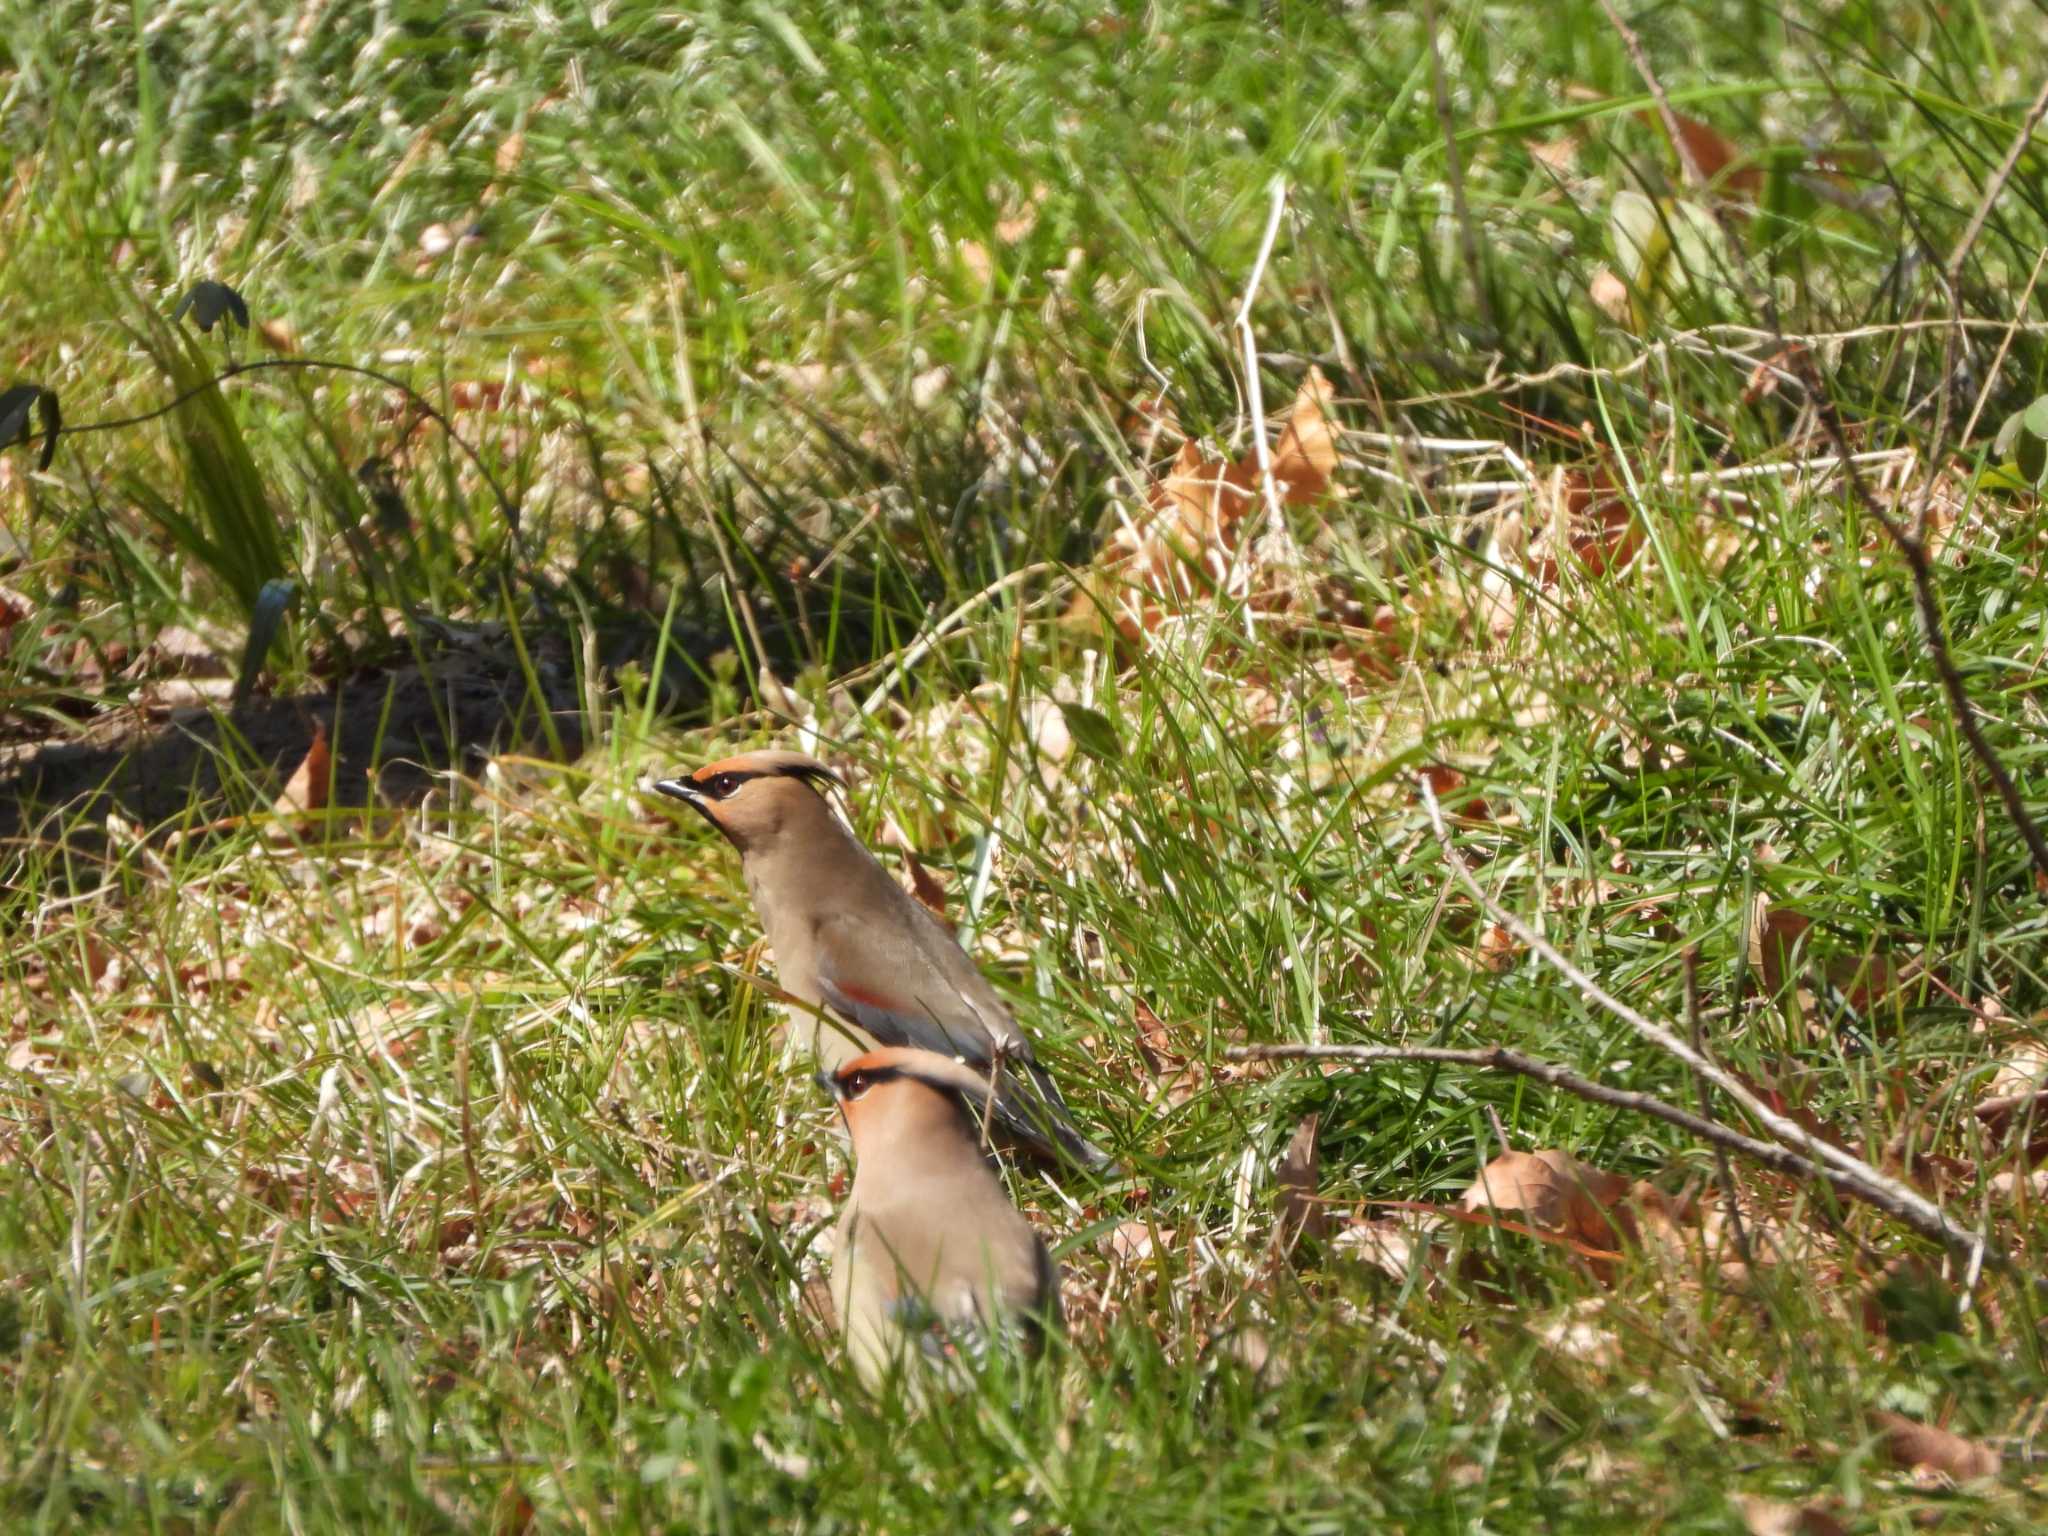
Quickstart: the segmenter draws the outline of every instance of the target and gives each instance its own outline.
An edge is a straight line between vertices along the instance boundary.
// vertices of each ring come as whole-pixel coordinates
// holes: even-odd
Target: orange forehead
[[[843,1079],[857,1072],[884,1070],[900,1070],[921,1053],[906,1050],[902,1048],[881,1048],[862,1055],[843,1064],[833,1075],[837,1078]]]
[[[760,771],[761,766],[753,754],[743,754],[708,763],[693,772],[690,776],[692,782],[703,783],[722,773],[737,772],[742,773]]]

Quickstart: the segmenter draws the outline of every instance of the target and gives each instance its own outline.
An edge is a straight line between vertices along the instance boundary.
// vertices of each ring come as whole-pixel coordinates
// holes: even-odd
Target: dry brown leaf
[[[1879,1410],[1871,1415],[1872,1423],[1878,1428],[1885,1450],[1895,1463],[1917,1474],[1924,1469],[1961,1483],[1998,1476],[2002,1468],[2002,1456],[1992,1448],[1936,1426],[1922,1424],[1895,1413]]]
[[[1846,1536],[1846,1527],[1818,1505],[1798,1505],[1757,1495],[1737,1494],[1733,1500],[1742,1513],[1746,1530],[1753,1536]]]
[[[1489,1163],[1461,1198],[1466,1212],[1520,1213],[1532,1228],[1566,1236],[1598,1249],[1611,1250],[1617,1246],[1617,1227],[1607,1214],[1629,1191],[1627,1180],[1583,1163],[1562,1150],[1547,1149],[1532,1153],[1505,1152]]]
[[[1279,1222],[1282,1245],[1291,1247],[1298,1238],[1322,1239],[1326,1229],[1325,1214],[1319,1196],[1319,1162],[1317,1142],[1320,1114],[1310,1114],[1300,1121],[1278,1165],[1275,1178],[1279,1191]]]
[[[1104,1238],[1104,1246],[1112,1259],[1134,1266],[1153,1261],[1162,1248],[1171,1245],[1176,1235],[1172,1229],[1155,1229],[1149,1222],[1134,1220],[1121,1223]]]
[[[316,721],[312,740],[305,755],[272,807],[279,816],[292,816],[322,810],[327,804],[331,775],[331,758],[325,721]]]
[[[1752,203],[1762,191],[1763,173],[1756,165],[1736,163],[1747,158],[1739,148],[1709,124],[1673,111],[1668,125],[1661,113],[1645,109],[1641,115],[1668,131],[1674,123],[1679,137],[1702,176],[1721,190]]]
[[[1331,481],[1339,461],[1338,443],[1329,413],[1334,401],[1334,390],[1319,368],[1312,365],[1299,389],[1271,460],[1272,474],[1280,485],[1283,504],[1291,506],[1311,505],[1331,491]]]
[[[1160,628],[1174,607],[1226,584],[1271,611],[1287,605],[1286,582],[1270,589],[1258,580],[1262,566],[1284,573],[1285,563],[1256,541],[1241,549],[1239,525],[1262,499],[1257,451],[1247,452],[1232,463],[1208,458],[1196,441],[1186,439],[1169,468],[1147,493],[1148,516],[1117,531],[1096,561],[1099,569],[1122,580],[1124,591],[1083,590],[1068,609],[1068,621],[1093,623],[1099,601],[1107,601],[1127,641]],[[1335,394],[1320,370],[1311,369],[1289,410],[1271,460],[1276,495],[1283,505],[1304,506],[1336,493],[1331,479],[1339,461],[1336,434],[1328,412]]]
[[[1759,892],[1755,900],[1749,934],[1748,957],[1750,965],[1760,975],[1765,993],[1775,997],[1781,992],[1788,977],[1794,974],[1799,960],[1801,942],[1812,928],[1812,920],[1794,909],[1772,902],[1766,893]]]
[[[261,321],[255,328],[259,340],[273,352],[286,355],[295,354],[299,349],[296,334],[289,322],[277,317]]]
[[[1431,1235],[1444,1225],[1441,1215],[1411,1214],[1405,1217],[1356,1217],[1332,1240],[1333,1249],[1367,1264],[1393,1280],[1404,1283],[1418,1267],[1431,1286],[1442,1280],[1445,1270],[1445,1246]]]
[[[1491,924],[1481,934],[1476,958],[1481,969],[1493,974],[1504,974],[1513,968],[1519,958],[1521,946],[1503,925]]]
[[[885,846],[895,849],[903,861],[911,894],[935,915],[943,919],[947,914],[947,893],[944,884],[929,872],[916,856],[912,840],[893,816],[886,816],[882,827],[880,840]]]

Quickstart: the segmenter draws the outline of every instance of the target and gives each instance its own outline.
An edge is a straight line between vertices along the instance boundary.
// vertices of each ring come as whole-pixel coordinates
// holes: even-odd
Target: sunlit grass
[[[1475,919],[1427,832],[1413,776],[1456,769],[1460,843],[1490,890],[1637,1007],[1682,1020],[1682,951],[1698,949],[1709,1045],[1875,1159],[1915,1125],[1948,1158],[1941,1198],[2030,1256],[2039,1218],[1990,1192],[2017,1161],[1968,1112],[2044,998],[2035,880],[1945,711],[1899,563],[1835,484],[1790,473],[1710,484],[1682,477],[1825,454],[1751,297],[1765,280],[1790,333],[1870,330],[1814,349],[1861,448],[1927,448],[1947,304],[1936,275],[2018,125],[2038,16],[2014,4],[1949,15],[1712,4],[1635,16],[1671,99],[1776,172],[1740,272],[1701,273],[1632,335],[1592,302],[1617,190],[1671,191],[1677,166],[1601,8],[1442,8],[1446,94],[1478,260],[1453,214],[1422,13],[1300,5],[609,8],[413,17],[219,2],[150,11],[58,3],[8,19],[0,322],[12,374],[58,390],[72,424],[151,410],[174,389],[134,326],[204,276],[234,282],[271,335],[204,339],[208,355],[325,357],[396,373],[444,409],[520,504],[516,531],[458,446],[362,378],[245,376],[223,398],[299,602],[270,666],[277,693],[463,651],[428,621],[515,625],[522,741],[417,770],[430,795],[368,816],[282,813],[259,747],[227,737],[222,794],[179,819],[191,836],[58,814],[7,849],[0,960],[0,1510],[32,1529],[1735,1530],[1732,1491],[1829,1499],[1852,1529],[2035,1529],[2032,1464],[1967,1494],[1917,1490],[1873,1448],[1873,1410],[2020,1438],[2045,1384],[2029,1294],[1879,1291],[1887,1265],[1939,1256],[1814,1192],[1776,1191],[1785,1227],[1818,1247],[1733,1284],[1703,1258],[1630,1257],[1607,1287],[1565,1253],[1499,1233],[1453,1233],[1450,1279],[1379,1274],[1341,1237],[1279,1252],[1274,1165],[1310,1113],[1333,1233],[1371,1201],[1455,1199],[1505,1136],[1715,1202],[1713,1160],[1651,1124],[1510,1081],[1401,1064],[1342,1074],[1219,1071],[1236,1041],[1502,1042],[1691,1105],[1695,1086]],[[827,1105],[775,1044],[752,916],[729,854],[640,791],[650,773],[771,735],[789,703],[856,780],[848,811],[871,843],[900,826],[1090,1129],[1134,1166],[1143,1194],[1017,1173],[1067,1272],[1071,1337],[1042,1368],[924,1417],[867,1402],[810,1305],[844,1158]],[[209,506],[171,429],[67,437],[48,475],[4,457],[0,721],[14,740],[121,730],[171,671],[165,626],[198,627],[232,668],[248,605],[154,509]],[[1289,206],[1252,318],[1275,416],[1314,358],[1339,391],[1344,495],[1293,517],[1309,573],[1291,605],[1202,598],[1135,648],[1074,608],[1070,573],[1145,499],[1128,413],[1163,392],[1182,428],[1237,456],[1249,448],[1235,312],[1278,175]],[[2042,390],[2039,336],[1973,328],[1964,356],[1983,422],[1939,496],[1959,532],[1939,575],[1954,648],[2014,777],[2038,806],[2043,595],[2034,501],[1969,482],[2003,414]],[[1631,483],[1631,568],[1529,562],[1556,471]],[[1964,289],[1972,321],[2012,322],[2048,220],[2029,160],[1988,220]],[[1772,995],[1754,932],[1772,909],[1811,919]],[[1515,472],[1441,440],[1506,444],[1539,493],[1472,492]],[[941,614],[970,614],[875,692]],[[1858,996],[1874,958],[1916,979]]]

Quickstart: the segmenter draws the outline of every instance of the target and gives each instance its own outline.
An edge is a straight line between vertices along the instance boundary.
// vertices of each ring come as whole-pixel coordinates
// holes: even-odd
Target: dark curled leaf
[[[193,285],[179,301],[172,314],[173,323],[180,321],[189,309],[202,332],[210,332],[225,314],[244,330],[250,327],[249,311],[242,296],[229,285],[211,280],[201,280]]]
[[[280,578],[266,581],[260,590],[252,611],[249,632],[234,693],[237,702],[248,697],[297,591],[295,582]]]
[[[35,384],[15,384],[0,394],[0,447],[12,446],[25,438],[31,411],[45,391]]]
[[[44,389],[38,393],[38,407],[43,429],[43,443],[38,458],[38,471],[46,471],[53,461],[61,428],[61,416],[57,394],[54,390]]]
[[[1095,710],[1073,703],[1061,702],[1059,707],[1073,742],[1083,752],[1098,759],[1112,761],[1121,758],[1121,749],[1114,726],[1106,716]]]

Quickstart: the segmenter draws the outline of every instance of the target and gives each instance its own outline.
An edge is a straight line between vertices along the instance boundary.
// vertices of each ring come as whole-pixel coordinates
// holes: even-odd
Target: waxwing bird
[[[1031,1351],[1061,1320],[1057,1274],[1042,1239],[1010,1201],[983,1151],[977,1133],[979,1112],[988,1100],[987,1080],[951,1057],[916,1049],[889,1048],[857,1056],[820,1078],[838,1103],[851,1136],[855,1171],[835,1250],[831,1289],[849,1356],[871,1389],[916,1358],[951,1375],[964,1358],[978,1358],[998,1340]]]
[[[1006,1132],[1045,1155],[1064,1155],[1099,1173],[1112,1170],[1112,1160],[1077,1131],[1062,1097],[1004,1003],[945,926],[902,888],[834,813],[819,786],[841,782],[827,766],[795,752],[761,751],[712,762],[686,778],[662,780],[655,788],[694,807],[738,850],[747,887],[774,954],[781,987],[807,1009],[798,1022],[826,1073],[878,1046],[916,1047],[955,1058],[994,1086],[992,1117]]]

